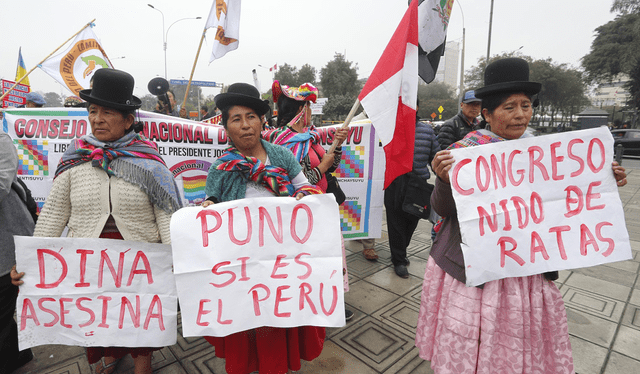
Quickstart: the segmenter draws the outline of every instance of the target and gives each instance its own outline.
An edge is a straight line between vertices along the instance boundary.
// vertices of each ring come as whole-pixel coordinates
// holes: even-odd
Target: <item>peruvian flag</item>
[[[270,72],[278,70],[277,69],[277,64],[278,63],[274,64],[274,66],[269,68],[269,70]]]
[[[413,0],[370,76],[358,98],[370,119],[383,145],[386,158],[386,165],[384,186],[385,190],[395,178],[412,170],[414,148],[418,75],[418,42],[419,38],[418,15],[418,0]]]

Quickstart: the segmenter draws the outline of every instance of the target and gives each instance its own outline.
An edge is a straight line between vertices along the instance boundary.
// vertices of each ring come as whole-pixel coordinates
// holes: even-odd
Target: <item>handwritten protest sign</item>
[[[207,208],[191,207],[181,209],[172,215],[171,228],[174,268],[181,308],[183,336],[223,336],[261,326],[290,327],[305,325],[339,327],[344,325],[344,309],[341,246],[338,207],[332,195],[312,195],[297,201],[293,198],[283,197],[244,199],[213,205]]]
[[[161,347],[175,344],[177,331],[177,301],[174,277],[171,270],[170,245],[117,240],[98,239],[21,237],[15,236],[17,268],[25,273],[17,302],[17,317],[20,350],[46,344],[57,344],[87,346]]]
[[[613,138],[606,127],[535,137],[452,150],[452,154],[456,162],[449,173],[462,236],[462,247],[466,269],[467,285],[478,285],[494,279],[537,274],[549,271],[585,267],[630,259],[631,251],[622,206],[611,167],[613,159]]]

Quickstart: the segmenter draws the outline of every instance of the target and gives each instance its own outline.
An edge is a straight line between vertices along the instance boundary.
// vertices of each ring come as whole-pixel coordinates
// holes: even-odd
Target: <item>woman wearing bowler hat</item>
[[[68,236],[82,238],[101,238],[160,243],[170,243],[170,215],[181,207],[182,203],[172,175],[157,151],[157,145],[134,130],[135,112],[141,105],[141,101],[133,95],[134,79],[129,73],[112,69],[101,69],[95,72],[92,89],[82,90],[78,95],[88,103],[88,117],[92,133],[74,140],[62,157],[57,167],[52,188],[41,213],[34,233],[35,237],[60,237],[66,225],[69,230]],[[135,373],[151,373],[151,352],[162,348],[90,347],[86,349],[90,364],[97,363],[95,373],[114,373],[118,361],[127,354],[131,354],[135,363]],[[23,273],[18,273],[14,270],[11,275],[15,285],[20,285]]]
[[[236,83],[231,85],[226,93],[219,94],[214,98],[216,106],[222,111],[222,124],[232,144],[219,159],[213,163],[209,171],[205,189],[207,200],[201,205],[205,208],[211,204],[239,199],[256,197],[291,196],[300,199],[305,195],[323,193],[320,189],[310,184],[305,176],[299,163],[287,148],[269,143],[261,138],[262,125],[264,121],[264,116],[269,110],[269,103],[261,99],[259,91],[253,86],[243,83]],[[256,371],[275,374],[299,370],[301,366],[301,359],[309,361],[319,356],[322,351],[325,335],[325,327],[303,326],[288,328],[278,328],[265,326],[236,333],[223,337],[205,337],[215,348],[215,355],[226,360],[225,367],[228,374],[246,374]]]
[[[559,276],[556,272],[520,277],[513,277],[490,281],[479,287],[467,287],[459,226],[448,174],[455,162],[448,149],[437,153],[431,165],[438,176],[431,199],[433,208],[444,220],[431,250],[424,279],[416,337],[420,357],[431,362],[432,370],[437,373],[574,373],[574,368],[566,314],[561,294],[553,281]],[[475,146],[517,139],[528,136],[525,131],[532,116],[532,97],[540,91],[542,84],[529,81],[529,65],[524,59],[508,58],[492,62],[485,70],[485,86],[475,91],[475,96],[482,99],[482,115],[487,124],[486,129],[472,132],[447,149]],[[619,187],[626,184],[626,175],[623,168],[614,162],[612,168]]]

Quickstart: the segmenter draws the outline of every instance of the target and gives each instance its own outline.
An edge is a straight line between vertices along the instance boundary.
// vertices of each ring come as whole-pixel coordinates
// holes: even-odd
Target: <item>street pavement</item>
[[[420,359],[414,341],[422,281],[431,245],[430,234],[431,224],[422,220],[408,249],[410,278],[404,280],[396,276],[391,265],[385,221],[382,236],[376,243],[376,250],[381,258],[376,262],[368,262],[362,256],[359,242],[347,242],[347,260],[350,277],[350,290],[345,296],[347,307],[355,312],[354,318],[343,327],[328,329],[324,350],[319,358],[311,362],[304,362],[300,373],[342,373],[353,374],[388,373],[432,373],[429,362]],[[583,374],[619,374],[640,373],[640,283],[638,279],[640,263],[640,170],[637,160],[629,160],[628,185],[619,189],[634,257],[627,261],[569,271],[561,271],[557,284],[563,295],[566,307],[576,372]],[[153,353],[153,373],[167,374],[180,373],[226,373],[223,360],[215,357],[213,347],[201,338],[182,338],[180,325],[177,344]],[[57,345],[34,347],[35,359],[14,373],[19,374],[52,373],[87,374],[92,373],[83,348]],[[118,373],[133,373],[133,360],[129,356],[118,365]]]

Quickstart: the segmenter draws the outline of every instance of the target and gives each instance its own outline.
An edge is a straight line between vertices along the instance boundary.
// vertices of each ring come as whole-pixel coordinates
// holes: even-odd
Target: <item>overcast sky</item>
[[[94,30],[115,68],[130,72],[136,80],[135,95],[142,96],[148,94],[147,83],[156,76],[164,76],[163,28],[161,12],[148,7],[149,2],[164,13],[165,32],[169,29],[167,41],[167,67],[169,79],[188,79],[191,71],[202,32],[213,0],[113,0],[105,1],[83,0],[0,0],[0,27],[2,31],[2,57],[0,61],[0,78],[14,80],[19,46],[28,71],[92,19],[96,18]],[[407,0],[242,0],[239,48],[209,64],[213,29],[208,32],[195,70],[194,79],[230,84],[236,82],[253,83],[252,68],[258,71],[261,91],[265,92],[270,88],[271,75],[267,67],[287,63],[299,68],[307,62],[319,71],[338,53],[346,54],[347,60],[357,63],[359,77],[368,77],[407,8]],[[612,0],[494,0],[491,55],[516,50],[538,59],[545,58],[579,67],[581,57],[589,52],[595,28],[613,19],[616,15],[609,12]],[[486,55],[491,0],[455,0],[448,31],[448,40],[462,41],[463,19],[466,32],[465,69],[475,65],[479,58]],[[32,90],[46,92],[54,91],[67,97],[71,93],[37,67],[29,76]],[[202,91],[207,95],[219,93],[217,88],[207,88]],[[173,24],[180,19],[200,16],[200,20],[183,20]]]

